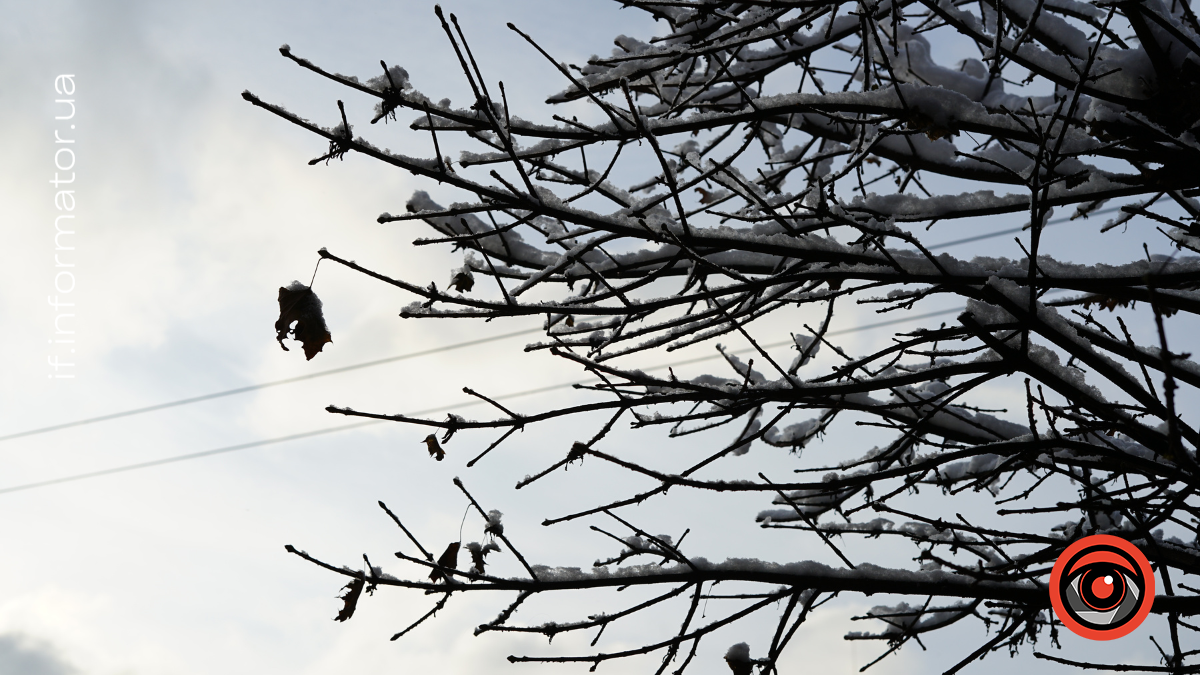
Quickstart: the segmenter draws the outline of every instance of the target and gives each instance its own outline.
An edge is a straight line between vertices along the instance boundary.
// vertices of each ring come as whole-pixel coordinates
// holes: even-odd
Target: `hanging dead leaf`
[[[493,542],[482,544],[478,542],[472,542],[465,545],[465,547],[471,556],[472,562],[472,567],[470,572],[481,575],[485,573],[485,559],[488,553],[501,550],[499,546]]]
[[[450,283],[450,286],[460,293],[472,291],[474,281],[474,277],[469,267],[465,265],[463,267],[453,271]]]
[[[479,542],[470,542],[464,546],[471,556],[472,563],[472,567],[469,571],[473,573],[480,574],[484,573],[485,561],[482,547]]]
[[[876,157],[872,156],[868,156],[864,158],[865,162],[879,166],[882,162]]]
[[[335,618],[334,621],[345,621],[352,617],[355,611],[357,603],[364,588],[365,583],[363,579],[355,579],[342,588],[347,592],[343,595],[337,597],[345,602],[343,607]]]
[[[321,352],[324,344],[332,342],[331,335],[327,329],[322,312],[322,303],[312,290],[298,281],[294,281],[288,286],[279,288],[278,299],[280,314],[275,324],[277,339],[284,350],[289,351],[283,341],[290,333],[294,339],[301,342],[306,356],[306,360],[311,360],[317,353]],[[294,322],[295,328],[291,329]]]
[[[700,194],[700,204],[709,204],[717,201],[718,195],[714,192],[710,192],[702,188],[695,188],[695,191]]]
[[[437,461],[442,461],[445,455],[445,451],[441,447],[435,435],[430,433],[424,440],[424,441],[427,446],[430,456],[434,457]]]
[[[457,570],[457,560],[460,544],[459,542],[451,542],[442,555],[438,558],[437,563],[439,567]],[[430,575],[430,579],[436,582],[437,580],[447,578],[443,573],[436,569],[431,571]]]

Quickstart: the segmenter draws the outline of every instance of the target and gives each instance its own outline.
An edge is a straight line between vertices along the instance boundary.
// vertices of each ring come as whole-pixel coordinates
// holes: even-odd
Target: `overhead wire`
[[[0,494],[10,493],[119,473],[148,468],[268,445],[354,429],[385,422],[386,420],[372,419],[363,421],[229,446],[126,465],[5,488],[0,488]],[[575,383],[567,383],[543,387],[491,397],[495,400],[505,400],[571,386]],[[412,416],[425,415],[459,409],[483,403],[477,400],[450,405],[446,405],[413,412]]]
[[[528,329],[453,344],[317,372],[119,412],[0,436],[0,442],[189,404],[379,365],[540,332],[542,329]],[[4,488],[0,488],[0,494],[4,494],[148,468],[294,440],[359,428],[386,420],[369,420],[208,450]],[[959,307],[910,316],[828,332],[826,336],[835,336],[959,312]],[[1023,226],[936,244],[927,248],[933,250],[1021,232],[1029,227]],[[493,396],[493,400],[505,400],[585,384],[583,380]],[[408,413],[413,416],[450,411],[481,404],[482,401],[475,400]],[[647,372],[721,358],[716,354],[643,368]],[[1072,216],[1047,221],[1046,226],[1072,221]],[[1094,211],[1089,215],[1099,215],[1119,210],[1120,206]],[[773,348],[786,345],[792,341],[764,344],[762,348]],[[739,353],[751,350],[745,349],[730,352]]]
[[[144,407],[18,432],[0,437],[0,442],[105,421],[126,417],[267,388],[326,376],[447,351],[483,344],[522,335],[540,333],[541,329],[535,328],[461,342],[395,356],[278,380],[251,385]]]
[[[299,376],[245,386],[221,391],[69,422],[37,428],[0,436],[0,442],[151,412],[292,383],[433,354],[497,341],[518,336],[540,333],[542,329],[528,329],[438,347],[317,372]],[[934,250],[1020,232],[1028,227],[1013,228],[932,245],[926,248]],[[1047,221],[1046,226],[1055,225],[1070,221],[1070,216]],[[1093,212],[1089,215],[1098,215],[1117,211],[1121,207],[1111,207]]]
[[[0,494],[12,493],[60,484],[180,462],[294,440],[359,428],[388,421],[374,419],[365,421],[331,427],[170,457],[8,487],[0,489]],[[825,333],[830,337],[959,312],[961,308],[953,308],[867,324]],[[590,383],[587,381],[575,381],[492,396],[493,400],[500,401],[562,389]],[[450,411],[482,404],[478,399],[412,412],[407,415],[412,417]],[[721,358],[720,353],[642,368],[643,372],[659,370]],[[762,345],[763,348],[775,348],[793,343],[789,340]],[[747,348],[740,350],[731,350],[730,353],[743,353],[751,350]]]

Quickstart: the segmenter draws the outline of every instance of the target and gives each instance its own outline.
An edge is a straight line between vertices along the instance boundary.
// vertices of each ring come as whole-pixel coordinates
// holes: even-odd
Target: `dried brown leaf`
[[[474,279],[470,272],[464,268],[455,272],[451,278],[450,285],[455,290],[460,293],[472,291]]]
[[[438,558],[437,563],[439,567],[457,570],[457,559],[460,546],[460,542],[451,542],[442,555]],[[446,578],[443,573],[436,569],[431,571],[430,575],[430,579],[436,582],[437,580]]]
[[[434,457],[437,461],[442,461],[445,456],[445,451],[443,450],[434,434],[430,434],[423,440],[427,446],[430,456]]]
[[[485,574],[486,556],[491,552],[500,550],[500,547],[494,542],[481,543],[479,542],[472,542],[465,545],[465,547],[471,556],[473,568],[470,571],[477,574]]]
[[[472,567],[471,571],[478,574],[484,574],[486,564],[485,560],[486,552],[481,544],[477,542],[472,542],[465,545],[470,554],[472,562]]]
[[[297,280],[288,286],[279,288],[278,298],[280,314],[275,324],[277,339],[284,350],[289,351],[283,341],[290,333],[294,339],[301,342],[307,360],[311,360],[317,353],[321,352],[324,344],[332,342],[331,335],[327,329],[323,316],[321,302],[311,288],[302,284]]]
[[[345,621],[352,617],[355,611],[357,603],[364,588],[365,583],[363,579],[355,579],[342,588],[347,591],[344,595],[338,596],[344,603],[343,607],[335,618],[334,621]]]

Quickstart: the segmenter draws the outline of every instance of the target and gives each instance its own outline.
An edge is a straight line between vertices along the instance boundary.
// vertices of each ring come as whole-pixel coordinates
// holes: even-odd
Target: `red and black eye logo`
[[[1072,632],[1091,640],[1112,640],[1132,632],[1146,618],[1153,604],[1155,589],[1154,577],[1147,558],[1135,547],[1123,539],[1108,535],[1092,535],[1074,542],[1057,559],[1051,575],[1050,592],[1052,605],[1057,616]]]

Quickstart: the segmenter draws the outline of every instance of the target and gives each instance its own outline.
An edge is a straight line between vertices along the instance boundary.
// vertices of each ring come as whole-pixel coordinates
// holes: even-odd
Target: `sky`
[[[462,257],[441,247],[412,248],[423,224],[375,222],[381,211],[400,212],[415,189],[447,204],[457,197],[444,187],[354,157],[310,167],[325,143],[240,99],[243,89],[332,127],[339,97],[361,121],[373,105],[279,56],[279,45],[335,71],[374,77],[380,59],[406,67],[415,86],[431,96],[465,102],[467,89],[428,2],[88,2],[0,0],[0,233],[6,255],[0,279],[0,436],[538,327],[539,322],[422,322],[397,317],[412,298],[334,265],[322,265],[315,282],[334,341],[312,362],[274,342],[277,287],[311,278],[319,247],[395,277],[441,284]],[[448,443],[445,463],[428,460],[419,429],[383,424],[15,492],[13,487],[335,427],[353,421],[325,412],[326,404],[376,411],[486,414],[461,392],[463,386],[498,395],[581,381],[582,371],[520,348],[531,336],[511,338],[140,415],[0,442],[0,675],[165,675],[277,673],[548,671],[504,662],[510,653],[545,653],[542,639],[470,635],[504,605],[501,598],[455,598],[439,616],[399,642],[387,639],[433,605],[418,593],[382,592],[364,600],[351,622],[334,623],[340,579],[285,553],[285,543],[351,567],[368,551],[376,565],[407,544],[375,503],[383,499],[431,548],[478,537],[482,525],[449,482],[458,474],[486,508],[504,510],[509,534],[529,558],[550,564],[584,564],[607,550],[583,525],[546,530],[536,523],[630,490],[629,478],[593,465],[516,493],[512,484],[556,461],[582,432],[571,422],[529,429],[471,470],[464,462],[493,439],[466,435]],[[512,20],[559,59],[577,64],[608,50],[615,35],[652,36],[654,22],[613,2],[451,1],[489,78],[504,80],[515,109],[536,120],[545,96],[564,88],[553,68],[503,25]],[[677,533],[701,520],[690,544],[715,560],[728,555],[834,562],[825,550],[808,550],[751,525],[763,499],[735,497],[716,505],[683,493],[667,509],[635,511],[655,528]],[[805,628],[784,665],[824,672],[854,672],[878,650],[839,639],[874,601],[857,597]],[[924,672],[954,658],[953,651],[908,649],[876,668],[883,673]],[[54,172],[74,174],[75,218],[55,243]],[[427,138],[407,132],[405,120],[370,132],[395,151],[427,156]],[[766,642],[754,624],[704,653],[695,673],[728,672],[718,656],[734,641]],[[505,403],[530,411],[587,397],[562,388]],[[617,442],[642,444],[669,459],[687,454],[659,437],[625,435]],[[653,618],[612,630],[608,649],[636,643]],[[752,470],[790,472],[788,456],[759,450]],[[565,599],[528,609],[529,622],[584,606]],[[73,74],[74,94],[55,93],[55,77]],[[708,346],[669,356],[680,360],[713,353]],[[948,240],[985,231],[966,227],[934,239]],[[873,337],[847,336],[847,345],[865,350]],[[58,121],[67,109],[60,99],[73,98],[75,118]],[[591,115],[581,103],[564,114]],[[562,636],[554,645],[587,647]]]

